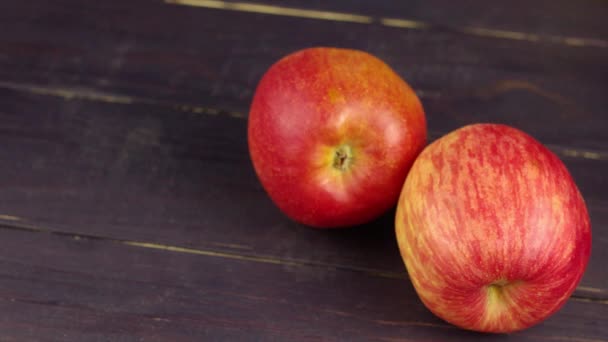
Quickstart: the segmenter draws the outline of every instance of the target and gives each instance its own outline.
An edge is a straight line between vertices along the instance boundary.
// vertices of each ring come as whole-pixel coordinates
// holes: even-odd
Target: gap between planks
[[[106,242],[118,244],[131,247],[155,250],[165,252],[177,253],[236,260],[284,266],[285,267],[318,267],[338,271],[347,271],[361,273],[373,277],[378,277],[392,279],[407,280],[409,276],[405,273],[386,271],[368,268],[322,262],[309,260],[295,259],[288,259],[269,256],[250,254],[239,254],[235,253],[183,247],[165,244],[107,237],[88,234],[80,234],[49,229],[22,223],[18,224],[14,221],[10,223],[4,223],[0,222],[0,229],[18,231],[32,233],[42,233],[71,239],[75,241],[85,240]],[[583,302],[608,305],[608,290],[597,288],[583,286],[579,286],[571,297],[572,300]],[[588,295],[590,294],[596,295],[596,297]]]
[[[378,23],[384,26],[401,29],[426,30],[439,27],[434,24],[422,21],[399,18],[376,17],[354,13],[307,9],[263,4],[252,2],[238,2],[215,0],[164,0],[165,4],[187,6],[232,11],[300,18],[364,24],[371,24]],[[468,26],[461,27],[447,28],[467,35],[491,38],[524,41],[535,43],[540,42],[558,44],[573,47],[585,47],[608,48],[608,41],[602,39],[555,35],[541,35],[532,33]]]
[[[221,115],[241,119],[246,119],[247,115],[243,112],[222,110],[221,109],[191,104],[187,104],[164,101],[148,98],[109,93],[85,88],[71,88],[39,86],[35,85],[0,81],[0,89],[6,89],[19,92],[43,96],[48,96],[61,98],[67,101],[72,100],[78,100],[114,104],[129,105],[136,104],[168,107],[174,110],[189,113],[214,116]],[[608,151],[594,150],[586,150],[546,144],[552,151],[562,157],[602,161],[608,161]],[[429,132],[429,136],[433,138],[438,138],[447,132]],[[418,97],[425,98],[425,92],[418,91]]]

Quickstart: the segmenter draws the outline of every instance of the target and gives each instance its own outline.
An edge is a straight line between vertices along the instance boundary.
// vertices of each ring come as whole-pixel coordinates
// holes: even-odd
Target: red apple
[[[310,48],[293,53],[276,62],[264,75],[256,90],[249,114],[248,135],[250,155],[256,172],[264,188],[276,205],[289,217],[304,224],[316,227],[340,227],[361,224],[374,219],[396,204],[401,186],[412,163],[426,143],[426,123],[422,105],[412,89],[387,65],[376,57],[361,51],[332,48]]]
[[[443,319],[462,328],[485,332],[510,332],[523,329],[538,323],[557,311],[574,291],[584,272],[590,255],[591,243],[590,221],[584,200],[563,163],[543,145],[522,131],[504,125],[488,124],[475,124],[453,131],[428,146],[414,163],[403,187],[396,214],[396,233],[399,247],[410,277],[419,296],[428,309]]]
[[[464,127],[446,135],[429,145],[420,155],[412,167],[403,187],[396,214],[396,233],[400,251],[415,289],[425,305],[436,315],[453,324],[466,329],[488,332],[511,332],[534,325],[554,313],[563,305],[579,283],[588,261],[591,248],[591,228],[585,202],[563,163],[551,151],[522,131],[504,125],[478,124]]]

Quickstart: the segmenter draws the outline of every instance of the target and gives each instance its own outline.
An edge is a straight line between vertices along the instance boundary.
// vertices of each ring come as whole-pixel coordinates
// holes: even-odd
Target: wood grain
[[[606,96],[608,49],[588,47],[568,47],[554,44],[476,37],[444,29],[407,30],[372,24],[367,25],[187,7],[141,0],[122,3],[112,1],[84,6],[73,0],[63,0],[62,6],[31,0],[0,12],[0,19],[13,29],[0,32],[0,77],[7,82],[100,92],[178,103],[188,106],[213,108],[246,114],[257,81],[272,63],[287,53],[312,45],[330,45],[366,50],[385,60],[413,85],[423,99],[431,131],[441,134],[471,122],[487,121],[507,123],[523,129],[547,143],[591,150],[605,150],[608,142],[603,129],[608,123],[604,110],[608,105]],[[124,20],[122,13],[137,13],[138,21]]]
[[[467,27],[479,27],[545,35],[570,35],[603,39],[608,38],[608,29],[604,19],[608,13],[608,6],[600,1],[580,1],[575,3],[566,0],[554,1],[525,1],[519,0],[502,3],[496,3],[489,7],[487,2],[480,0],[468,0],[456,2],[445,0],[412,1],[402,2],[387,0],[382,0],[371,2],[363,0],[345,0],[331,1],[314,0],[310,1],[300,0],[264,0],[254,2],[284,7],[301,8],[362,14],[378,18],[386,17],[413,20],[448,29],[455,29]],[[238,2],[231,0],[227,2]]]
[[[409,282],[401,279],[376,278],[344,270],[328,270],[311,266],[294,267],[184,254],[130,246],[120,242],[42,234],[36,234],[0,229],[0,310],[6,313],[0,316],[0,327],[8,340],[64,341],[101,340],[125,341],[140,340],[152,341],[245,340],[320,340],[385,341],[390,340],[425,341],[432,339],[455,341],[492,338],[453,328],[436,318],[418,301]],[[608,305],[570,301],[560,312],[537,327],[502,338],[520,341],[557,341],[574,337],[578,341],[597,341],[607,334]]]
[[[258,182],[249,159],[246,140],[246,120],[225,114],[212,115],[191,113],[154,104],[110,103],[0,90],[0,144],[6,148],[0,151],[0,160],[13,163],[14,167],[0,169],[0,180],[5,180],[0,197],[0,213],[21,218],[21,223],[79,234],[88,234],[252,256],[276,258],[282,262],[294,261],[330,268],[342,268],[391,277],[407,278],[397,249],[393,231],[393,211],[373,223],[350,230],[320,231],[295,224],[282,215],[270,201]],[[608,279],[605,274],[604,260],[608,257],[608,218],[605,175],[608,171],[608,162],[578,158],[564,158],[588,202],[593,224],[593,257],[581,286],[602,290],[598,293],[579,291],[579,295],[591,298],[608,298]]]
[[[432,140],[467,123],[483,121],[507,123],[525,130],[553,149],[566,163],[589,205],[593,229],[593,254],[584,280],[563,310],[536,328],[501,338],[522,341],[600,341],[608,339],[608,280],[605,263],[608,258],[608,125],[608,88],[607,7],[602,1],[517,1],[501,4],[478,1],[343,1],[259,0],[257,4],[360,15],[371,20],[351,22],[175,5],[161,0],[104,1],[100,2],[26,0],[0,3],[0,105],[0,239],[0,327],[3,341],[107,341],[294,340],[405,341],[496,339],[459,330],[432,316],[417,299],[400,259],[393,232],[393,211],[370,224],[347,230],[319,231],[298,225],[285,218],[268,199],[251,168],[246,141],[247,110],[258,79],[273,62],[287,53],[309,46],[326,45],[362,49],[381,57],[414,86],[424,102]],[[391,25],[384,18],[400,19]]]

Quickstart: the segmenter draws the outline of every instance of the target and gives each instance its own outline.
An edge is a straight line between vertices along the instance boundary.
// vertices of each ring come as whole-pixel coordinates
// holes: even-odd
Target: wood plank
[[[596,3],[580,2],[554,16],[548,3],[504,22],[486,12],[439,10],[419,4],[414,12],[435,25],[425,30],[404,30],[375,23],[364,25],[195,9],[142,0],[86,3],[69,0],[50,2],[28,0],[17,3],[0,3],[0,19],[9,29],[0,31],[0,158],[5,167],[0,169],[0,306],[3,341],[42,340],[68,341],[101,340],[125,341],[210,340],[462,340],[489,337],[457,330],[434,317],[418,302],[399,258],[392,230],[392,213],[371,224],[346,231],[315,231],[292,223],[278,212],[259,186],[248,160],[245,138],[246,112],[255,84],[266,67],[283,54],[311,44],[347,46],[368,50],[388,61],[419,90],[425,102],[433,137],[468,122],[489,120],[509,123],[527,130],[562,154],[589,203],[594,229],[593,258],[581,287],[561,312],[537,328],[505,338],[527,341],[558,340],[597,341],[607,337],[608,281],[603,263],[608,257],[607,147],[605,107],[607,49],[557,44],[546,38],[538,43],[467,34],[459,25],[486,25],[512,30],[537,25],[539,35],[576,34],[602,39],[607,28],[593,19],[606,17]],[[439,25],[423,16],[437,12]],[[580,26],[580,13],[590,12]],[[366,4],[356,1],[352,11]],[[456,19],[446,24],[450,11]]]
[[[47,341],[101,341],[110,338],[114,341],[163,341],[236,340],[279,340],[426,341],[431,340],[462,341],[474,338],[488,341],[492,336],[470,333],[447,325],[427,311],[416,297],[409,282],[399,279],[378,278],[343,270],[328,270],[312,266],[294,266],[171,252],[129,245],[124,242],[87,239],[0,229],[0,310],[6,314],[0,315],[0,327],[5,341],[42,340]],[[599,341],[608,335],[608,305],[570,300],[561,311],[541,324],[524,332],[503,336],[504,339],[520,341],[554,341],[572,338],[577,341]]]
[[[376,18],[395,17],[418,21],[448,28],[476,27],[553,35],[570,35],[603,39],[608,38],[608,27],[605,23],[605,19],[608,14],[608,6],[600,1],[580,1],[574,2],[565,0],[551,1],[527,1],[519,0],[491,4],[482,0],[468,0],[456,2],[448,0],[434,0],[401,2],[388,0],[380,0],[372,2],[363,0],[344,0],[330,1],[314,0],[310,1],[302,0],[257,0],[252,2],[284,7],[353,13],[372,16]],[[241,2],[234,0],[230,0],[226,2]]]
[[[363,49],[379,56],[391,65],[414,86],[423,98],[431,131],[441,134],[470,122],[487,121],[507,123],[526,130],[546,143],[602,151],[607,150],[608,140],[603,129],[608,123],[604,110],[608,105],[606,96],[608,48],[562,46],[558,44],[499,39],[466,35],[455,31],[441,29],[407,30],[374,24],[347,23],[185,7],[141,0],[125,2],[111,1],[84,5],[73,0],[63,0],[61,7],[46,2],[31,0],[12,5],[11,10],[0,11],[0,20],[13,29],[0,32],[0,76],[5,82],[66,88],[70,91],[96,91],[202,107],[211,107],[246,114],[256,83],[268,66],[285,54],[311,45],[328,45]],[[124,20],[124,13],[137,13],[139,20]]]
[[[8,224],[41,226],[67,232],[172,245],[312,264],[331,269],[346,269],[382,277],[406,279],[406,275],[394,240],[392,211],[371,224],[344,231],[318,231],[295,224],[283,216],[270,201],[259,184],[249,160],[246,139],[246,120],[225,114],[211,115],[194,113],[156,104],[112,103],[0,90],[0,158],[0,162],[11,167],[0,168],[0,217]],[[566,162],[588,201],[593,223],[593,256],[578,295],[593,298],[608,298],[608,281],[604,264],[608,257],[608,220],[606,182],[608,162],[569,157]]]

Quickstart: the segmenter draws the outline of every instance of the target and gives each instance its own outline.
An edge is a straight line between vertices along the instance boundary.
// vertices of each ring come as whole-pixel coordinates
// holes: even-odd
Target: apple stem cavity
[[[507,284],[503,281],[499,282],[496,282],[489,285],[487,289],[488,291],[488,296],[491,300],[489,301],[493,302],[497,302],[501,300],[504,294],[504,288]]]
[[[503,279],[494,282],[486,286],[487,294],[487,306],[488,304],[487,314],[494,319],[506,312],[511,305],[513,305],[513,294],[514,289],[523,283],[519,280],[509,281]]]
[[[344,171],[348,170],[350,165],[352,161],[352,151],[349,145],[341,145],[336,149],[334,157],[332,166],[337,170]]]
[[[498,299],[503,300],[506,293],[508,289],[521,282],[518,281],[510,282],[506,280],[502,279],[492,283],[487,286],[488,293],[488,297],[492,299]]]

